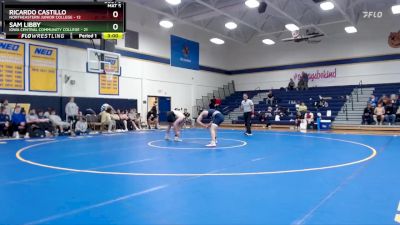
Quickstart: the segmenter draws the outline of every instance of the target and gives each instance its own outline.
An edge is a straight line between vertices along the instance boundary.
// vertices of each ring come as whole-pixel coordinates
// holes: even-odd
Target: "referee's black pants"
[[[246,133],[250,134],[252,133],[251,130],[251,121],[252,117],[251,119],[252,112],[245,112],[244,115],[245,124],[246,128]]]

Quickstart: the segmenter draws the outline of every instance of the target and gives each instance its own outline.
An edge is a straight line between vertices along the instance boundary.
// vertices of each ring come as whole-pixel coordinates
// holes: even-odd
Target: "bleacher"
[[[399,94],[400,92],[400,84],[398,83],[392,83],[390,84],[381,84],[373,85],[371,86],[375,88],[375,91],[372,93],[376,96],[375,97],[379,99],[384,94],[390,97],[391,94]]]
[[[346,95],[349,95],[355,87],[353,84],[352,86],[318,87],[314,87],[304,91],[287,91],[283,89],[274,89],[273,92],[279,106],[288,109],[288,115],[280,118],[280,121],[267,121],[270,123],[284,125],[294,124],[294,120],[296,119],[296,110],[294,102],[297,101],[303,102],[307,105],[308,109],[316,115],[318,112],[322,114],[322,119],[328,119],[333,121],[344,104],[346,100]],[[230,97],[237,99],[232,100],[227,104],[232,110],[240,105],[242,99],[241,97],[244,92],[238,92]],[[329,97],[333,99],[327,101],[329,105],[327,108],[322,108],[318,110],[314,105],[314,102],[319,101],[319,95],[325,98]],[[259,103],[255,105],[255,112],[261,111],[264,114],[268,106],[265,99]],[[234,124],[243,124],[244,120],[243,116],[239,116],[238,120],[231,121]],[[259,93],[268,92],[265,90],[256,91],[246,92],[247,93],[251,93],[251,98]],[[261,122],[257,116],[252,121],[253,124],[265,124],[265,122]],[[327,110],[331,110],[332,113],[330,117],[327,116]]]
[[[391,94],[394,94],[399,95],[400,93],[400,83],[393,83],[389,84],[379,84],[374,86],[375,88],[373,95],[378,99],[379,99],[384,95],[390,97]],[[398,123],[394,124],[398,126],[400,121],[398,117],[396,121]],[[398,105],[397,107],[399,107]]]
[[[342,108],[346,101],[346,96],[351,96],[352,92],[359,85],[351,85],[347,86],[319,87],[313,87],[303,91],[287,91],[283,89],[273,89],[273,93],[279,106],[288,109],[288,115],[280,118],[280,121],[274,121],[274,119],[269,119],[268,123],[275,125],[293,125],[296,118],[296,110],[294,102],[298,101],[303,102],[307,105],[308,110],[314,113],[314,117],[318,113],[322,113],[322,119],[326,119],[334,121],[336,117]],[[219,109],[224,115],[228,115],[238,107],[240,106],[243,93],[248,93],[250,100],[258,94],[268,92],[268,90],[258,90],[254,91],[237,91],[223,100]],[[376,90],[372,93],[379,99],[383,95],[400,94],[400,83],[392,83],[390,84],[373,84],[363,85],[362,88],[373,88]],[[319,95],[325,98],[329,97],[333,99],[327,100],[329,107],[317,109],[313,103],[319,100]],[[268,107],[265,97],[262,101],[255,105],[255,111],[264,114]],[[237,120],[236,119],[232,120],[232,124],[244,124],[244,120],[243,116],[239,116]],[[260,121],[259,117],[257,115],[252,121],[253,124],[266,124],[266,122]],[[327,110],[331,110],[331,116],[327,117]],[[361,124],[361,113],[360,116],[359,114]],[[357,96],[353,96],[355,100]],[[275,106],[271,107],[275,110]],[[365,100],[365,106],[367,103]],[[364,100],[359,100],[363,102]]]
[[[276,103],[281,107],[288,108],[288,116],[282,117],[280,121],[275,121],[271,120],[267,122],[272,124],[287,125],[293,124],[296,117],[296,111],[294,101],[298,101],[303,102],[307,105],[308,109],[316,115],[318,112],[322,114],[322,119],[328,119],[334,121],[336,117],[346,101],[345,96],[350,95],[353,90],[358,85],[352,85],[348,86],[320,87],[314,87],[304,91],[289,91],[277,89],[273,89],[273,93],[278,102]],[[240,91],[236,92],[224,100],[221,106],[225,115],[227,115],[240,105],[243,93],[248,93],[250,99],[260,93],[265,93],[269,90],[260,90],[256,91]],[[400,83],[393,83],[391,84],[372,84],[364,85],[363,88],[368,88],[372,87],[376,89],[373,93],[378,99],[383,95],[400,94]],[[329,108],[316,109],[314,102],[319,100],[319,94],[323,97],[331,97],[333,100],[328,100]],[[263,113],[267,110],[268,106],[265,97],[262,101],[255,105],[255,111]],[[234,124],[244,124],[244,119],[242,115],[236,120],[231,121]],[[265,124],[265,122],[261,122],[257,116],[252,121],[253,124]],[[327,110],[331,110],[332,113],[330,117],[327,116]],[[275,106],[271,107],[275,110]],[[360,116],[360,124],[361,122],[361,114]]]
[[[233,95],[227,96],[223,101],[222,99],[222,103],[218,108],[224,115],[228,115],[231,112],[241,104],[243,94],[246,93],[247,93],[250,99],[252,98],[260,92],[261,91],[237,91],[232,94]]]

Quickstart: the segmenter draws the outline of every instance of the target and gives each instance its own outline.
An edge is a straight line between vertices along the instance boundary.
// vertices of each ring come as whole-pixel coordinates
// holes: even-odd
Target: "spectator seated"
[[[11,137],[12,135],[12,128],[11,119],[9,115],[8,116],[6,107],[2,106],[0,108],[0,137]]]
[[[18,104],[15,108],[13,113],[11,117],[12,129],[13,133],[13,137],[17,138],[17,140],[20,136],[21,135],[25,135],[25,137],[29,137],[27,134],[27,129],[25,112]]]
[[[396,125],[397,122],[400,122],[400,112],[399,108],[400,104],[399,93],[399,84],[377,84],[373,85],[366,85],[366,87],[373,87],[376,89],[369,99],[367,103],[372,105],[374,112],[373,119],[375,123],[377,125]],[[382,107],[377,110],[379,103]],[[365,120],[362,118],[363,122]]]
[[[372,103],[368,103],[367,107],[364,109],[362,117],[362,124],[365,125],[370,125],[374,123],[374,108],[372,107]]]
[[[50,113],[49,118],[51,122],[52,123],[55,130],[56,130],[56,134],[62,134],[62,135],[70,129],[71,125],[70,123],[63,121],[59,115],[57,115],[55,110],[52,110]]]
[[[53,126],[49,119],[44,117],[44,113],[40,112],[41,116],[37,114],[35,109],[30,109],[29,113],[30,114],[26,115],[27,130],[30,137],[40,137],[53,136],[53,130],[54,132]]]
[[[78,120],[75,125],[75,129],[74,131],[76,135],[85,135],[89,133],[91,131],[88,128],[88,124],[85,117],[83,116],[78,116]]]

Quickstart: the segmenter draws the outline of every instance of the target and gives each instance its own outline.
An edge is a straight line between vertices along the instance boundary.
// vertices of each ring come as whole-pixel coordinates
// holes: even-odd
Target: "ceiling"
[[[400,3],[398,0],[330,0],[335,6],[334,10],[324,11],[312,0],[259,0],[267,3],[267,8],[266,12],[260,14],[256,8],[250,9],[244,4],[245,0],[182,0],[181,4],[177,6],[173,6],[162,0],[125,0],[130,4],[144,8],[150,11],[175,22],[185,23],[226,40],[242,43],[247,43],[256,38],[267,38],[276,39],[288,37],[290,34],[285,28],[285,24],[294,23],[302,29],[314,29],[328,36],[338,32],[334,27],[341,23],[343,27],[352,25],[356,26],[363,17],[363,11],[375,12],[382,11],[384,15],[390,13],[390,6]],[[234,30],[229,30],[225,28],[224,24],[230,21],[234,21],[239,27]]]
[[[328,11],[324,11],[312,0],[258,0],[259,2],[264,1],[268,5],[265,13],[258,13],[257,8],[250,9],[245,4],[245,0],[180,0],[183,2],[176,6],[172,6],[164,0],[118,0],[124,1],[131,6],[145,9],[159,16],[159,18],[165,18],[173,21],[178,27],[180,22],[189,25],[212,35],[220,38],[238,43],[245,44],[257,39],[271,38],[275,41],[284,38],[291,37],[290,32],[285,29],[285,24],[294,23],[303,30],[308,29],[313,29],[328,36],[344,32],[343,27],[352,25],[357,27],[361,21],[373,21],[363,19],[363,12],[382,12],[385,18],[393,20],[391,24],[397,24],[400,19],[400,15],[393,16],[390,9],[393,5],[400,4],[400,0],[328,0],[336,5],[333,10]],[[229,30],[225,28],[225,22],[233,21],[239,26],[234,30]],[[21,2],[40,1],[38,0],[4,0],[8,2],[23,1]],[[60,1],[77,1],[75,0],[51,0],[55,2]],[[83,2],[92,2],[96,0],[79,0]],[[396,26],[393,31],[400,28]]]

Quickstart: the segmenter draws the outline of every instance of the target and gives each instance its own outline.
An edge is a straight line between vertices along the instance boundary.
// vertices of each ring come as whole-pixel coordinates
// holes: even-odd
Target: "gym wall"
[[[238,90],[253,90],[258,87],[264,89],[286,87],[290,78],[293,78],[295,74],[304,71],[311,73],[327,71],[336,71],[336,79],[321,79],[311,82],[310,85],[325,86],[348,85],[357,85],[361,80],[366,84],[400,82],[400,53],[398,49],[390,48],[388,44],[388,37],[390,32],[396,31],[400,28],[396,19],[388,15],[385,21],[380,20],[360,21],[357,27],[359,33],[351,34],[346,34],[343,28],[346,24],[338,24],[336,33],[330,33],[317,44],[309,44],[304,42],[296,43],[283,43],[278,40],[276,45],[269,46],[261,44],[259,39],[254,40],[246,46],[237,46],[232,53],[228,54],[230,65],[229,70],[234,71],[241,70],[239,75],[232,76]],[[260,69],[255,73],[243,69],[253,69]],[[241,52],[240,57],[236,57],[238,52]],[[324,26],[320,28],[324,31]]]
[[[143,24],[128,22],[128,29],[139,31],[139,50],[123,48],[124,44],[120,40],[118,49],[127,53],[121,59],[122,72],[119,82],[119,95],[99,95],[98,74],[86,73],[86,47],[82,47],[82,43],[86,43],[87,47],[92,47],[89,41],[83,42],[78,46],[70,41],[66,44],[59,41],[55,43],[39,41],[26,41],[26,60],[29,43],[58,48],[58,84],[57,92],[31,92],[28,87],[29,79],[28,72],[29,68],[25,68],[25,91],[0,90],[1,94],[47,96],[55,96],[66,97],[70,96],[94,98],[119,99],[137,99],[139,112],[146,113],[147,105],[143,103],[148,95],[159,96],[169,96],[172,100],[172,107],[186,108],[191,109],[195,104],[196,99],[223,86],[231,80],[228,75],[202,70],[197,71],[173,67],[169,66],[170,50],[170,35],[175,34],[198,42],[209,43],[200,45],[200,64],[218,69],[226,67],[225,52],[225,47],[221,46],[217,48],[212,44],[206,41],[208,38],[203,32],[184,25],[170,31],[164,30],[158,26],[157,17],[148,15],[152,17]],[[138,9],[131,9],[130,15],[138,16]],[[147,59],[137,59],[138,54]]]

